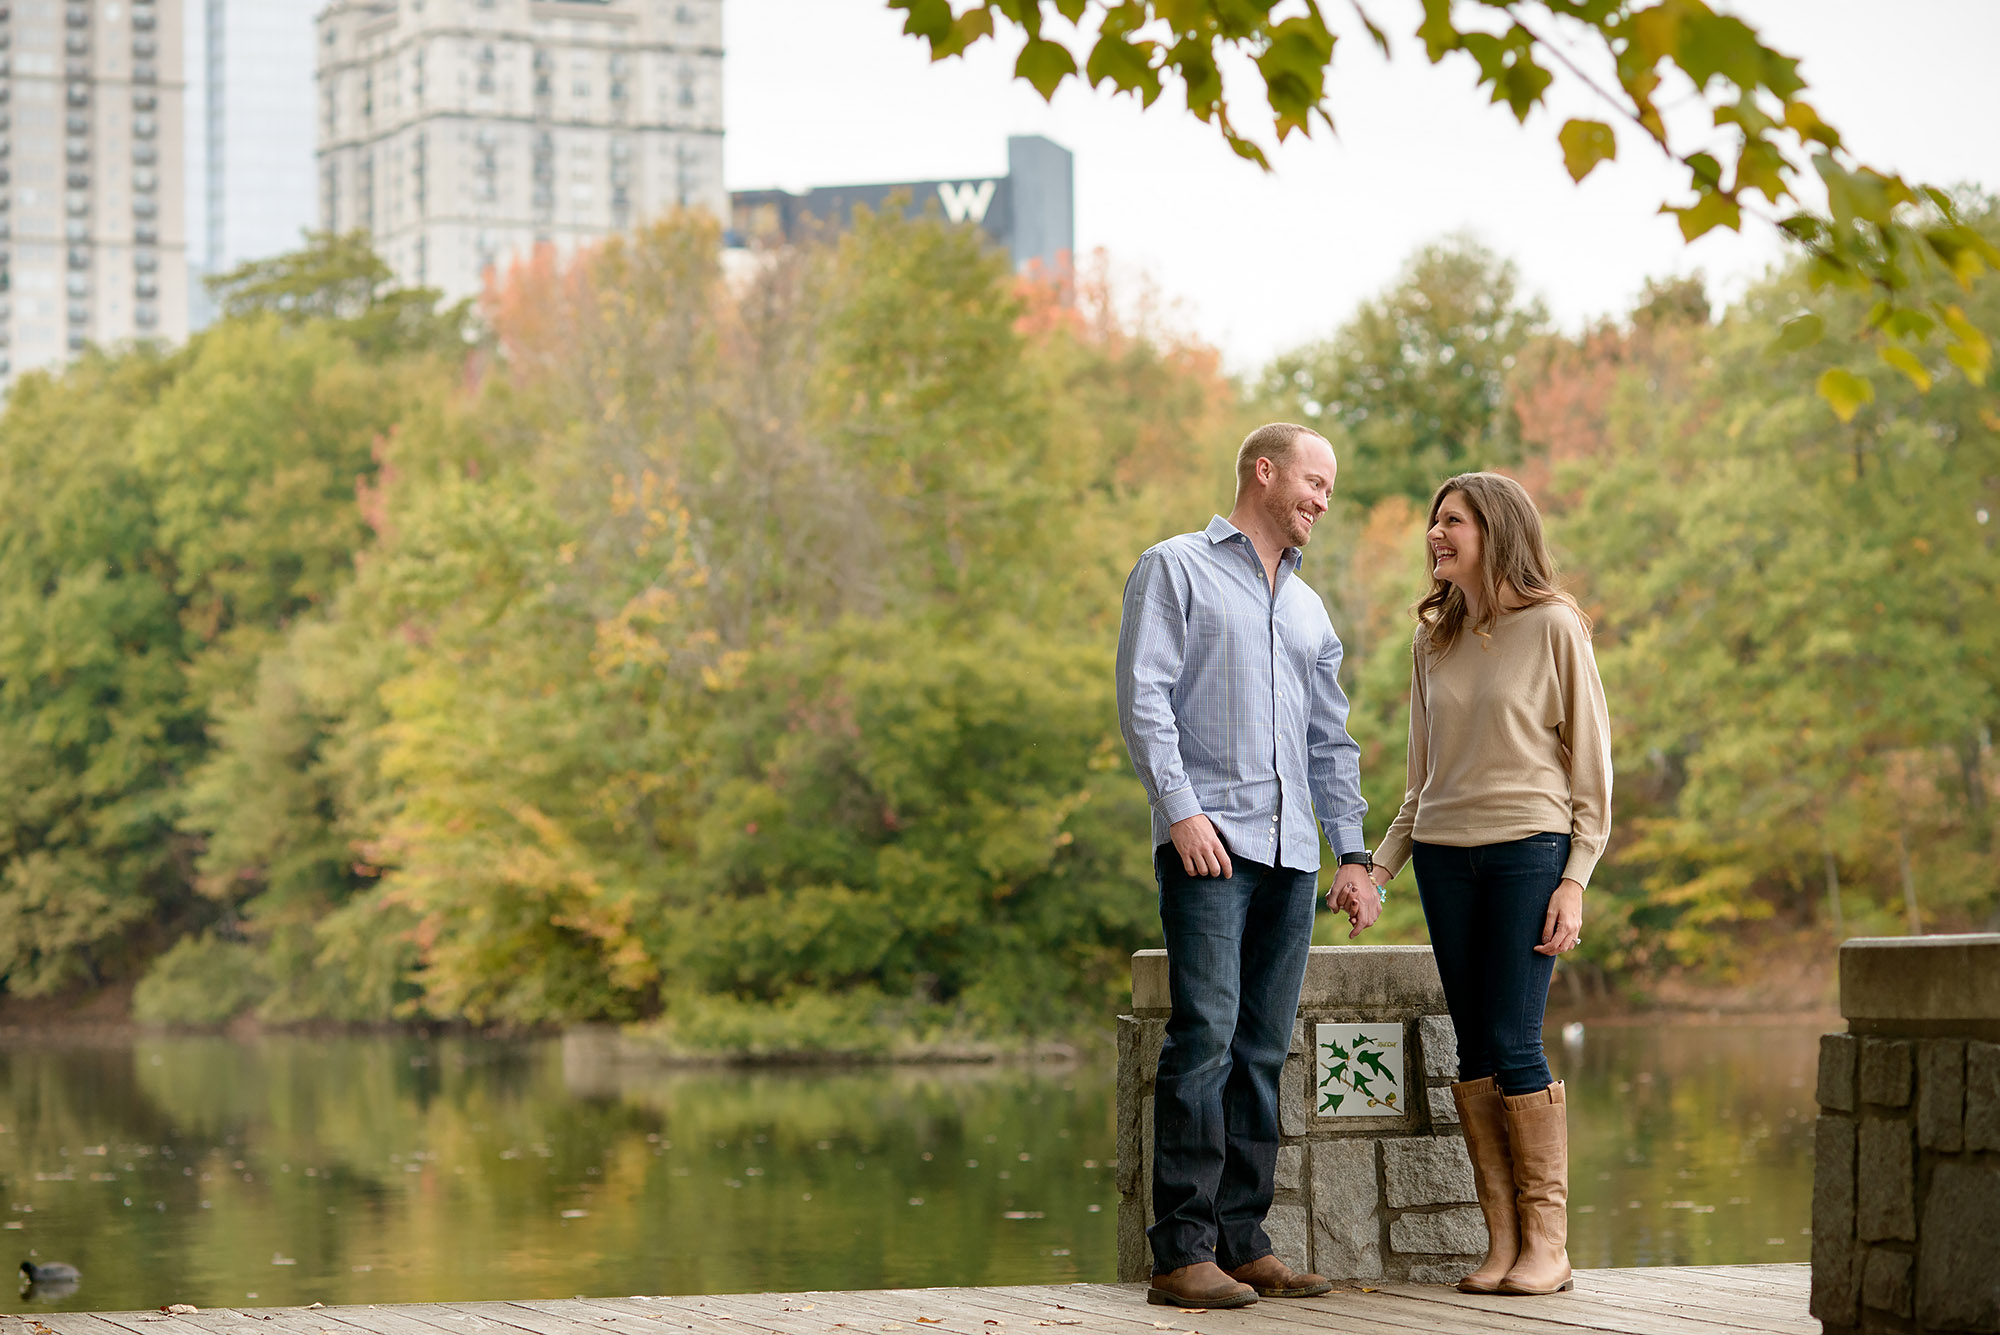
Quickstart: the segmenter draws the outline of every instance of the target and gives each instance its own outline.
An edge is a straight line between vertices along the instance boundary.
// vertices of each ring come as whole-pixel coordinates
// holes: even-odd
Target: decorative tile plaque
[[[1316,1026],[1317,1090],[1315,1105],[1319,1117],[1369,1117],[1398,1116],[1404,1111],[1403,1082],[1404,1025],[1393,1021],[1377,1023],[1321,1023]]]

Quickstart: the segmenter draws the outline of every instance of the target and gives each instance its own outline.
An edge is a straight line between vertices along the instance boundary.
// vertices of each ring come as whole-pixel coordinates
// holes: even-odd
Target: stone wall
[[[1275,1203],[1265,1225],[1281,1260],[1343,1281],[1384,1279],[1455,1283],[1483,1258],[1487,1239],[1449,1086],[1456,1073],[1455,1043],[1432,953],[1426,946],[1313,947],[1287,1062],[1280,1084],[1281,1147],[1277,1165]],[[1165,951],[1148,950],[1133,956],[1133,1008],[1118,1021],[1118,1266],[1121,1281],[1145,1279],[1152,1267],[1144,1230],[1149,1221],[1154,1080],[1169,1007]],[[1328,1112],[1320,1080],[1338,1064],[1318,1046],[1330,1033],[1336,1045],[1348,1031],[1320,1031],[1320,1024],[1363,1025],[1371,1052],[1401,1054],[1393,1106],[1375,1115],[1376,1100],[1358,1094],[1360,1111]]]
[[[1849,1031],[1822,1038],[1815,1151],[1811,1310],[1827,1332],[2000,1332],[2000,935],[1851,940],[1840,954],[1841,1009]]]

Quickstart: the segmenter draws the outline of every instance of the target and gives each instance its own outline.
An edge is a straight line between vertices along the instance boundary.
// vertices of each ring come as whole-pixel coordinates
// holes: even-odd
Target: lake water
[[[83,1273],[75,1292],[0,1296],[0,1310],[135,1309],[175,1302],[220,1306],[1061,1282],[1115,1278],[1112,1061],[1065,1067],[874,1068],[837,1071],[610,1072],[557,1040],[143,1037],[116,1043],[0,1041],[0,1220],[14,1256],[75,1264]],[[1551,1041],[1552,1062],[1568,1081],[1573,1127],[1572,1258],[1580,1266],[1796,1261],[1807,1259],[1816,1027],[1592,1026],[1577,1046]]]

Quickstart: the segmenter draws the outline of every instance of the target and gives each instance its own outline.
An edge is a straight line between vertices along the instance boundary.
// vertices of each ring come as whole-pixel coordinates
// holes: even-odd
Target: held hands
[[[1169,834],[1188,876],[1229,877],[1232,873],[1229,856],[1213,825],[1205,815],[1198,814],[1170,825]]]
[[[1551,898],[1546,914],[1541,943],[1534,947],[1535,953],[1556,957],[1580,944],[1583,888],[1579,882],[1571,878],[1564,878]]]
[[[1372,879],[1360,864],[1349,864],[1339,868],[1327,897],[1328,908],[1337,912],[1346,912],[1351,923],[1350,939],[1356,938],[1376,921],[1382,911],[1378,885],[1388,879],[1386,873],[1379,867],[1375,869],[1380,879]]]

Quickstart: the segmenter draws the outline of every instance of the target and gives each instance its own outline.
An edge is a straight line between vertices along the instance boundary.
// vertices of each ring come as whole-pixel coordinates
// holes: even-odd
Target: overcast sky
[[[1067,86],[1051,105],[1010,77],[1014,50],[983,43],[974,57],[933,64],[881,0],[726,0],[726,174],[731,189],[1003,175],[1008,134],[1043,133],[1075,153],[1077,247],[1107,250],[1121,276],[1143,275],[1177,305],[1180,322],[1222,348],[1233,370],[1250,370],[1278,350],[1332,331],[1361,299],[1382,288],[1417,244],[1462,229],[1518,262],[1526,283],[1567,327],[1628,307],[1645,278],[1704,269],[1721,296],[1733,296],[1781,252],[1771,229],[1747,222],[1744,236],[1716,233],[1687,248],[1673,220],[1653,212],[1679,183],[1656,149],[1621,133],[1620,158],[1576,187],[1563,170],[1553,132],[1570,113],[1600,117],[1583,89],[1557,86],[1558,113],[1536,113],[1524,127],[1473,89],[1473,68],[1462,54],[1432,68],[1413,37],[1417,0],[1377,0],[1370,12],[1393,23],[1395,58],[1386,63],[1366,40],[1343,40],[1336,56],[1332,104],[1339,131],[1281,149],[1270,175],[1236,158],[1168,92],[1154,107]],[[1732,6],[1779,49],[1801,58],[1812,101],[1868,162],[1941,184],[1970,181],[2000,192],[2000,99],[1992,66],[2000,46],[2000,2],[1986,0],[1745,0]]]

